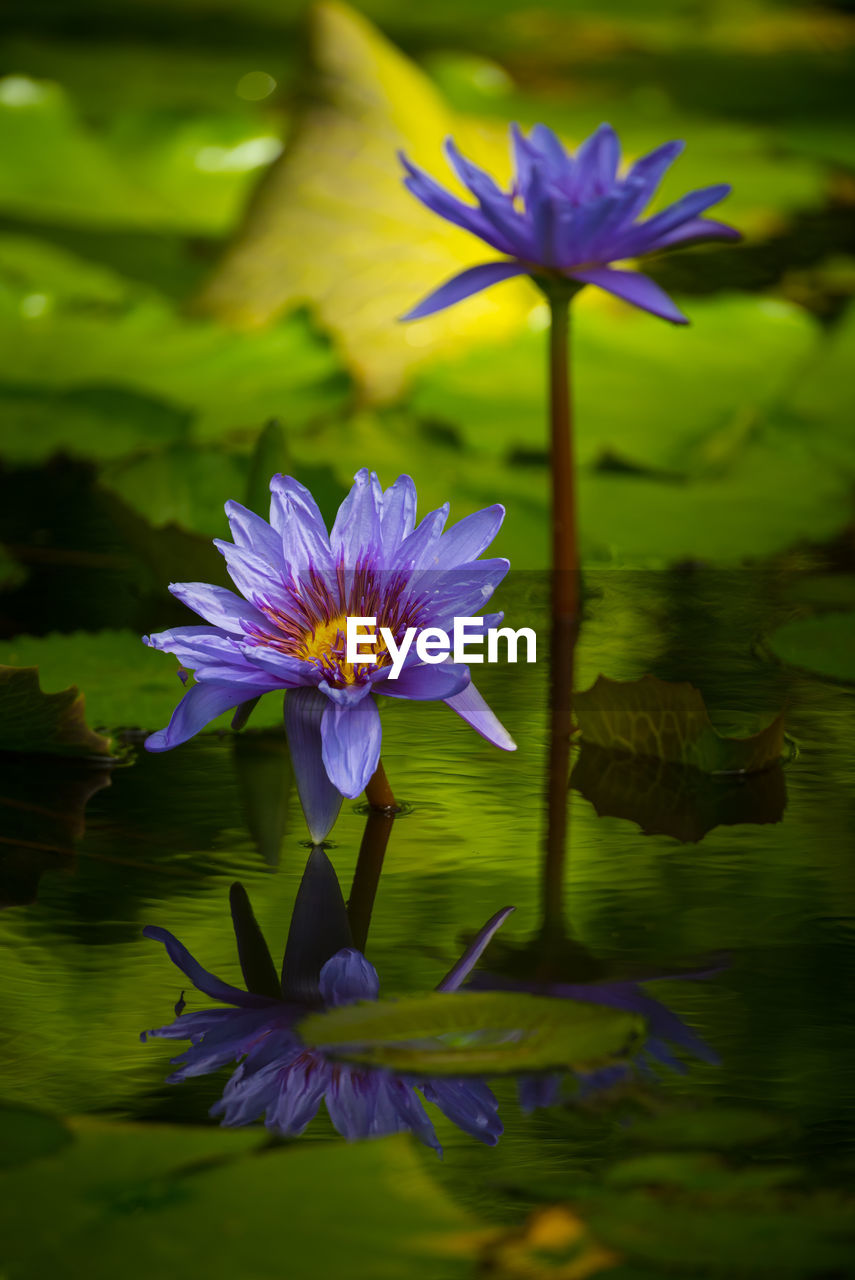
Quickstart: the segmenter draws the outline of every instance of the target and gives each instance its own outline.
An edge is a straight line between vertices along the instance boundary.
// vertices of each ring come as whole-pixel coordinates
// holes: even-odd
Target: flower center
[[[335,670],[337,681],[347,684],[356,683],[366,664],[354,665],[346,661],[346,615],[340,613],[328,620],[320,621],[311,629],[305,632],[302,641],[295,655],[328,671]],[[375,654],[377,666],[390,664],[391,659],[378,627],[376,632],[377,640],[373,645],[364,640],[359,641],[362,654]]]

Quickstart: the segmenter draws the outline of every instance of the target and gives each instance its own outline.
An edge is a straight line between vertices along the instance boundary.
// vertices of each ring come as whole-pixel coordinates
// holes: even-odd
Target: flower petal
[[[576,200],[585,201],[595,196],[606,194],[614,183],[620,158],[620,144],[614,129],[604,122],[595,132],[580,145],[575,154],[576,171],[574,186]]]
[[[382,493],[376,475],[363,468],[355,475],[353,486],[338,511],[330,536],[330,544],[334,558],[348,569],[352,570],[368,556],[373,556],[381,552],[380,524]]]
[[[244,547],[255,554],[274,563],[281,559],[281,540],[270,524],[255,513],[236,501],[230,500],[225,505],[225,511],[235,545]]]
[[[322,694],[313,689],[295,689],[286,694],[284,702],[284,720],[290,755],[299,797],[311,838],[315,844],[321,844],[334,825],[341,807],[342,796],[330,780],[323,761],[322,744],[322,718],[329,704]]]
[[[284,997],[307,1003],[316,1003],[321,1000],[320,976],[328,961],[352,947],[353,939],[341,888],[334,868],[323,848],[316,846],[310,853],[296,896],[283,959],[281,984]]]
[[[292,477],[277,473],[270,482],[271,498],[270,513],[271,523],[281,541],[280,554],[292,573],[298,573],[311,566],[321,570],[331,570],[333,565],[328,532],[317,504],[309,490]]]
[[[647,251],[652,252],[690,241],[697,242],[704,240],[722,239],[738,241],[742,239],[741,232],[725,223],[711,219],[699,217],[691,219],[657,238]]]
[[[359,950],[351,947],[340,950],[324,964],[320,972],[320,994],[325,1006],[340,1006],[365,1000],[377,1000],[379,993],[380,983],[376,970]]]
[[[512,906],[508,906],[495,913],[481,929],[460,958],[436,987],[437,992],[449,992],[458,990],[478,961],[494,935],[511,913],[516,909]]]
[[[321,721],[321,731],[323,762],[330,781],[345,797],[354,798],[362,792],[375,771],[379,762],[382,733],[379,712],[373,697],[367,697],[356,705],[344,706],[328,702]]]
[[[445,700],[447,705],[464,719],[485,739],[503,750],[512,751],[517,749],[516,744],[475,687],[474,683],[470,683],[462,692]]]
[[[243,1008],[261,1008],[274,1007],[280,1002],[268,997],[254,994],[227,984],[203,968],[187,949],[172,933],[158,926],[145,926],[142,932],[145,937],[163,943],[170,959],[185,975],[199,991],[213,999]]]
[[[388,678],[375,684],[375,693],[411,700],[445,700],[464,690],[471,681],[468,666],[447,661],[436,665],[419,664],[404,668],[397,679]]]
[[[476,560],[491,543],[501,527],[505,514],[505,508],[500,503],[480,510],[460,520],[443,535],[440,542],[439,553],[443,569],[448,569]]]
[[[573,279],[599,287],[633,305],[675,324],[689,324],[687,318],[659,285],[642,273],[603,267],[582,271],[574,270],[570,273]]]
[[[452,1123],[473,1137],[489,1145],[496,1145],[503,1131],[503,1126],[498,1114],[498,1102],[486,1083],[478,1079],[443,1079],[435,1078],[421,1085],[425,1099],[438,1107]]]
[[[244,630],[243,622],[258,626],[264,626],[264,616],[249,603],[228,589],[203,583],[171,583],[168,590],[179,600],[212,625],[233,634],[242,634]]]
[[[448,221],[478,236],[500,252],[512,252],[512,247],[507,238],[486,220],[481,209],[466,204],[440,186],[426,172],[410,162],[403,153],[399,151],[399,157],[407,172],[404,185],[423,205]]]
[[[455,304],[502,281],[528,273],[528,268],[520,263],[511,261],[509,262],[492,262],[469,268],[450,279],[426,297],[410,311],[401,317],[401,321],[410,321],[423,318]]]
[[[155,732],[146,739],[145,746],[147,750],[155,752],[169,750],[187,741],[222,713],[257,695],[268,691],[269,685],[254,685],[218,680],[207,680],[192,686],[179,703],[166,729]]]
[[[410,475],[402,475],[383,493],[380,521],[384,557],[388,561],[400,545],[414,530],[417,510],[417,498],[415,485]]]

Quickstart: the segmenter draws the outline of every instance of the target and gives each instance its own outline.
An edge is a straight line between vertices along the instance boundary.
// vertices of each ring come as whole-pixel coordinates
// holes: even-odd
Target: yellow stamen
[[[346,662],[346,615],[340,614],[316,626],[312,631],[306,632],[296,656],[308,661],[319,661],[325,664],[335,665],[340,673],[340,679],[345,683],[355,683],[360,668]],[[364,653],[374,652],[378,665],[386,665],[390,660],[385,643],[380,635],[378,626],[376,643],[372,646],[366,640],[360,640],[360,650]]]

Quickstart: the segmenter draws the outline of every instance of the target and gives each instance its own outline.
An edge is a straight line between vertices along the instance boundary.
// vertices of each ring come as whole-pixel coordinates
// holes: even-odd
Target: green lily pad
[[[78,684],[85,695],[88,719],[93,723],[113,729],[134,727],[153,731],[166,725],[185,690],[177,676],[178,667],[175,658],[144,646],[140,636],[128,631],[104,631],[94,633],[80,632],[39,637],[22,636],[0,644],[0,662],[14,666],[38,666],[41,683],[50,687]],[[281,725],[282,698],[274,694],[261,700],[253,715],[253,726]],[[64,694],[47,695],[60,700],[59,708],[82,706],[82,695],[67,689]],[[211,729],[228,729],[233,713],[227,712],[212,723]],[[32,698],[35,675],[28,676],[27,695]],[[91,742],[106,743],[105,739],[94,733]],[[28,730],[22,730],[20,742],[29,741]],[[36,750],[34,746],[19,745],[16,750]],[[12,679],[17,685],[22,679],[16,674]],[[77,733],[76,721],[72,721],[72,730]],[[94,754],[94,745],[84,753]],[[188,614],[189,623],[195,615]]]
[[[226,110],[165,116],[152,110],[129,114],[123,102],[110,133],[96,132],[82,120],[76,106],[59,83],[12,74],[0,79],[0,208],[15,215],[71,224],[95,223],[108,227],[176,228],[187,231],[221,234],[233,226],[255,178],[281,151],[278,127],[262,121],[249,107],[233,97]]]
[[[833,679],[851,683],[855,681],[855,612],[828,612],[816,617],[797,619],[785,624],[774,632],[768,641],[772,652],[784,662]]]
[[[0,664],[0,749],[9,751],[83,757],[108,756],[112,752],[110,739],[91,730],[87,725],[84,695],[73,686],[56,693],[44,693],[40,686],[39,671],[33,667],[18,668]]]
[[[55,1153],[72,1141],[72,1134],[64,1123],[57,1117],[38,1111],[0,1103],[0,1170],[19,1167],[31,1160],[36,1160]]]
[[[309,1016],[298,1025],[303,1040],[351,1061],[428,1074],[491,1074],[570,1067],[585,1069],[625,1056],[639,1045],[644,1023],[639,1017],[600,1005],[499,992],[431,994],[388,1001],[364,1002]]]
[[[0,238],[0,395],[7,401],[4,453],[17,461],[37,461],[60,449],[78,456],[111,459],[140,450],[150,451],[189,438],[204,442],[227,438],[249,449],[263,423],[276,415],[292,432],[343,409],[350,385],[330,344],[318,334],[305,316],[296,314],[262,334],[233,334],[208,321],[188,318],[157,293],[55,247],[27,239],[19,262],[20,237]]]
[[[260,1151],[262,1133],[256,1128],[239,1130],[181,1125],[133,1125],[81,1119],[69,1123],[75,1140],[51,1156],[0,1175],[0,1218],[6,1271],[11,1280],[42,1274],[68,1280],[84,1272],[94,1280],[112,1280],[132,1263],[134,1274],[202,1274],[217,1280],[239,1275],[250,1280],[277,1280],[282,1274],[281,1210],[287,1204],[287,1272],[295,1280],[312,1280],[319,1275],[347,1275],[357,1280],[394,1280],[403,1275],[428,1273],[439,1280],[468,1276],[478,1244],[477,1222],[455,1204],[433,1180],[405,1137],[353,1145],[343,1143]],[[51,1204],[50,1229],[45,1230],[44,1205]],[[331,1221],[346,1224],[347,1230],[330,1230]]]
[[[577,462],[582,467],[613,456],[641,467],[678,475],[720,463],[722,446],[702,445],[715,432],[715,440],[742,443],[759,413],[779,400],[819,341],[818,328],[808,315],[785,304],[740,296],[686,301],[692,325],[678,330],[590,288],[574,302],[571,344]],[[511,450],[545,450],[548,438],[545,333],[528,331],[509,342],[459,354],[430,370],[416,387],[412,405],[419,419],[446,423],[476,447],[500,456]]]
[[[574,695],[574,712],[584,742],[611,751],[651,758],[694,768],[706,773],[751,773],[769,768],[782,759],[784,744],[784,714],[777,716],[761,731],[750,737],[740,739],[723,737],[714,729],[700,691],[687,682],[665,682],[649,674],[635,681],[617,682],[601,675],[591,689]]]

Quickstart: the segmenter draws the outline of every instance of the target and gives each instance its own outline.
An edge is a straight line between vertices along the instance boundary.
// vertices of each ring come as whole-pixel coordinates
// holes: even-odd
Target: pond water
[[[716,727],[744,735],[785,707],[789,755],[783,766],[746,781],[667,772],[615,773],[573,747],[564,866],[545,875],[549,674],[542,578],[512,574],[502,594],[508,622],[535,625],[541,646],[536,665],[482,667],[477,683],[520,747],[513,755],[495,751],[441,704],[394,703],[384,710],[384,763],[405,812],[393,822],[364,947],[387,995],[431,990],[488,917],[507,904],[516,908],[481,961],[480,970],[522,980],[544,974],[570,983],[662,978],[645,988],[700,1035],[719,1063],[685,1055],[685,1073],[669,1070],[526,1114],[512,1079],[494,1082],[505,1131],[496,1147],[483,1146],[431,1109],[445,1158],[405,1138],[416,1169],[489,1240],[491,1231],[523,1231],[547,1205],[584,1205],[599,1247],[617,1251],[616,1275],[766,1274],[763,1251],[789,1218],[800,1223],[796,1253],[781,1244],[777,1274],[845,1275],[846,1229],[822,1198],[852,1173],[855,1108],[852,1024],[855,705],[852,689],[780,664],[765,644],[769,631],[798,612],[801,576],[776,570],[716,572],[688,568],[666,572],[604,572],[587,576],[585,615],[575,656],[575,688],[586,689],[600,673],[627,680],[648,673],[700,687]],[[241,984],[227,897],[233,880],[244,883],[278,964],[309,848],[283,735],[250,727],[241,734],[203,735],[167,755],[149,755],[130,732],[128,760],[110,772],[61,769],[26,760],[5,769],[3,875],[0,1099],[55,1114],[104,1117],[150,1130],[155,1123],[216,1128],[206,1113],[222,1092],[227,1070],[174,1085],[164,1083],[176,1045],[138,1034],[168,1022],[185,981],[141,928],[154,924],[173,931],[208,970]],[[347,898],[366,822],[364,807],[347,801],[326,848]],[[375,1274],[471,1274],[465,1248],[410,1258],[405,1273],[378,1233]],[[501,1275],[566,1274],[504,1252],[479,1263]],[[325,1152],[345,1146],[323,1113],[293,1145]],[[742,1243],[732,1215],[756,1210],[765,1217]],[[642,1224],[669,1207],[674,1235],[657,1229],[653,1245]],[[9,1256],[9,1277],[33,1273]],[[209,1003],[188,989],[188,1012]],[[157,1205],[137,1209],[156,1228]],[[662,1157],[656,1176],[637,1162]],[[718,1258],[715,1240],[734,1240]],[[696,1213],[707,1221],[698,1244]]]

